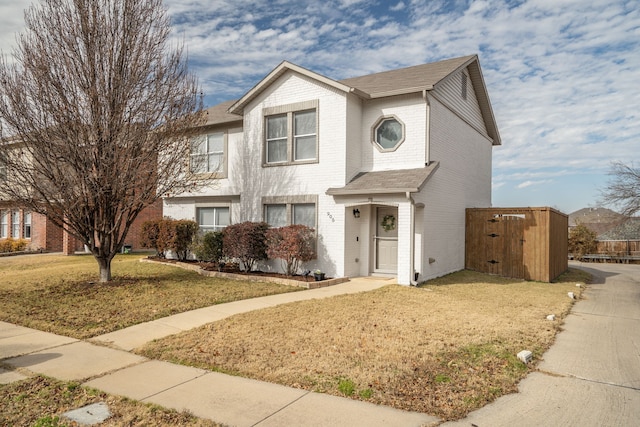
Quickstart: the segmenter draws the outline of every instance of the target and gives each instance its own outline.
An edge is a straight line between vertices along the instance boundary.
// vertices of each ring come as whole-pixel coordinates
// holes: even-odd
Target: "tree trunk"
[[[109,282],[111,279],[111,259],[108,257],[95,257],[99,265],[100,273],[100,282],[103,283]]]

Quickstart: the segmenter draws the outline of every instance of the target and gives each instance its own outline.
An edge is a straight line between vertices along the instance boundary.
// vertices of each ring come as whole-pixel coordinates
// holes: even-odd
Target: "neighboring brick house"
[[[26,240],[28,249],[34,251],[59,252],[70,254],[84,250],[83,244],[67,234],[44,215],[19,208],[7,202],[0,202],[0,240],[8,238]],[[133,250],[142,249],[140,242],[140,231],[142,223],[148,220],[162,218],[162,199],[142,211],[131,226],[125,244],[131,245]]]
[[[338,81],[284,61],[241,98],[211,107],[201,137],[193,141],[192,159],[205,160],[196,163],[199,172],[210,178],[208,186],[190,193],[173,195],[164,199],[164,215],[197,220],[203,230],[221,229],[228,224],[246,221],[265,221],[274,227],[298,222],[316,228],[318,237],[318,259],[305,265],[309,269],[319,268],[331,276],[365,276],[375,274],[397,276],[398,283],[407,285],[462,269],[465,262],[465,208],[491,206],[492,147],[501,142],[477,56],[474,55]],[[267,266],[277,270],[279,263],[272,263]]]
[[[41,214],[18,208],[7,203],[0,203],[0,240],[10,238],[15,240],[22,239],[27,241],[28,249],[33,250],[39,250],[51,252],[57,252],[62,251],[62,230]]]

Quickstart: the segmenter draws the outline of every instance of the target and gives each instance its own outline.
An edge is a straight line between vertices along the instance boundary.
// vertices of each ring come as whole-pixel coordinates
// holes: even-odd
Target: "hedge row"
[[[197,234],[198,227],[195,221],[165,219],[145,222],[142,227],[141,241],[144,247],[155,248],[158,256],[164,257],[170,249],[182,260],[186,260],[191,251],[199,261],[221,263],[227,260],[237,261],[244,271],[253,271],[259,262],[267,259],[280,259],[284,271],[289,275],[296,274],[302,263],[316,258],[314,229],[301,225],[294,225],[272,229],[264,222],[246,222],[229,225],[222,231]]]
[[[171,251],[175,253],[179,260],[187,260],[190,249],[198,230],[198,225],[195,221],[185,220],[176,220],[168,218],[147,221],[142,224],[141,231],[141,245],[146,248],[155,248],[157,256],[165,257],[167,252]]]
[[[27,246],[27,241],[23,239],[17,239],[8,238],[0,240],[0,253],[19,252],[24,251]]]

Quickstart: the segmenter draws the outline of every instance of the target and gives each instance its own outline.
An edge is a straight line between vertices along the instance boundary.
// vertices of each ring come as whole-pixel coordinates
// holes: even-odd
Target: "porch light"
[[[360,218],[360,213],[359,209],[355,208],[357,209],[353,209],[353,214],[355,218]]]

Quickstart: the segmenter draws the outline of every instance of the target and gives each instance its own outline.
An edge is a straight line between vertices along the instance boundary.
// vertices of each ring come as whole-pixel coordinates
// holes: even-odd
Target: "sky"
[[[207,106],[241,97],[284,59],[336,80],[477,53],[503,144],[493,149],[492,204],[497,207],[550,206],[568,214],[581,208],[597,206],[600,193],[609,179],[611,163],[617,161],[640,167],[640,9],[636,0],[516,0],[512,1],[426,0],[164,0],[173,24],[173,39],[185,42],[191,67],[202,87]],[[23,30],[23,9],[31,3],[27,0],[0,0],[0,51],[7,56],[15,45],[15,34]]]

